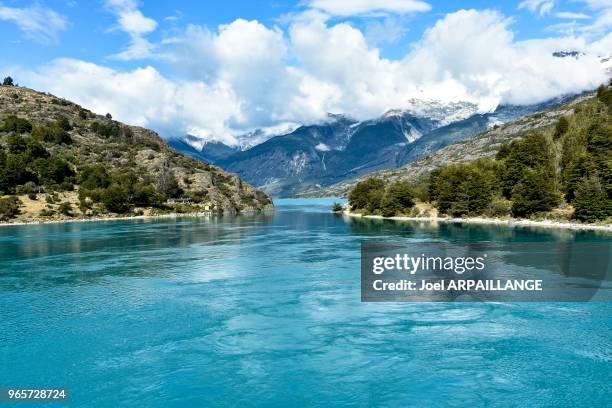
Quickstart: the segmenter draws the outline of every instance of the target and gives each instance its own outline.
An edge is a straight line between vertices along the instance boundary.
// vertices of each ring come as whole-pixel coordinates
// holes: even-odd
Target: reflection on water
[[[395,243],[442,242],[610,242],[610,236],[583,232],[419,222],[400,222],[339,217],[330,213],[333,200],[278,200],[276,213],[248,216],[100,222],[0,228],[0,385],[65,385],[72,391],[71,406],[298,406],[303,405],[390,406],[491,405],[531,405],[604,406],[610,401],[612,310],[608,302],[579,303],[507,304],[480,303],[366,304],[359,302],[359,253],[361,240]],[[507,264],[525,266],[526,260],[508,253]]]

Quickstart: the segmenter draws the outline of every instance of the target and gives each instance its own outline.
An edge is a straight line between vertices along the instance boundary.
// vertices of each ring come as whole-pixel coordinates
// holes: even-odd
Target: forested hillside
[[[529,217],[564,219],[573,219],[585,222],[603,221],[612,217],[612,87],[601,86],[594,97],[575,105],[572,111],[558,118],[553,126],[539,130],[526,132],[523,137],[502,145],[494,159],[482,158],[470,162],[444,165],[433,170],[427,175],[412,183],[401,181],[386,183],[382,179],[372,178],[358,183],[348,196],[352,210],[368,214],[381,214],[387,216],[406,214],[416,215],[412,197],[430,203],[439,213],[452,216]]]
[[[0,220],[7,221],[13,219],[27,221],[83,217],[202,211],[235,212],[260,209],[271,205],[271,200],[262,192],[241,181],[237,176],[174,151],[152,130],[126,125],[112,119],[111,115],[98,115],[69,101],[21,87],[5,85],[0,87],[0,198]]]

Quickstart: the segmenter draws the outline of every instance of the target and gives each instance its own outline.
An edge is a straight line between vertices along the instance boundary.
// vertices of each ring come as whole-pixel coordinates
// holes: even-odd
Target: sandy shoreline
[[[357,217],[373,219],[386,219],[402,221],[416,221],[435,222],[454,223],[477,224],[486,224],[506,226],[510,228],[515,227],[533,227],[558,228],[576,230],[588,230],[612,232],[612,224],[599,225],[595,224],[584,224],[568,222],[562,222],[546,220],[544,221],[539,221],[520,219],[500,219],[476,217],[466,218],[436,217],[410,217],[406,216],[390,217],[385,217],[377,215],[364,215],[350,212],[345,210],[343,214],[350,217]]]
[[[123,216],[109,217],[70,218],[51,220],[22,221],[10,222],[0,222],[0,227],[35,225],[57,224],[70,223],[101,222],[109,221],[132,220],[164,219],[189,218],[211,217],[217,215],[230,215],[230,213],[217,213],[210,211],[205,212],[185,213],[175,213],[152,215]],[[243,212],[233,215],[249,215],[268,212],[274,210],[268,209],[260,211]]]

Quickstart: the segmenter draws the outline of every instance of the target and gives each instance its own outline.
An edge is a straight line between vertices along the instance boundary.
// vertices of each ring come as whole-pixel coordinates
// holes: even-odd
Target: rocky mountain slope
[[[559,117],[570,114],[580,103],[593,97],[593,93],[583,95],[553,108],[528,115],[504,124],[494,126],[493,128],[468,139],[452,143],[453,136],[448,137],[448,129],[439,129],[418,140],[425,146],[429,138],[434,144],[434,148],[427,149],[423,147],[413,149],[412,157],[417,159],[397,168],[378,171],[337,183],[324,188],[312,188],[297,195],[304,197],[340,196],[345,197],[357,183],[371,177],[381,178],[387,183],[395,181],[417,181],[435,169],[449,164],[469,162],[481,157],[493,158],[503,143],[507,143],[524,135],[527,131],[545,128],[553,125]],[[465,123],[457,122],[449,126],[457,128],[458,132],[467,127],[466,134],[476,130],[481,126],[483,118],[479,116],[474,116],[467,121],[474,121],[471,126]],[[435,150],[435,146],[444,143],[446,137],[447,146]]]
[[[0,194],[18,195],[20,209],[15,219],[22,221],[76,217],[126,215],[168,212],[216,211],[221,212],[236,212],[265,209],[273,204],[267,195],[244,182],[236,175],[227,172],[218,167],[184,155],[169,147],[155,132],[141,127],[125,125],[112,119],[110,115],[98,115],[72,102],[26,88],[13,86],[0,86]],[[2,205],[7,206],[6,200],[0,204],[0,218],[11,218],[3,215]]]
[[[226,170],[237,173],[247,181],[275,196],[292,196],[304,191],[327,186],[378,170],[400,167],[404,164],[424,157],[448,145],[471,137],[496,125],[560,103],[563,99],[555,99],[542,104],[526,106],[501,106],[492,112],[479,114],[475,105],[463,102],[444,104],[435,101],[412,103],[413,108],[404,110],[390,110],[379,118],[359,122],[341,115],[330,115],[327,121],[316,125],[302,126],[289,133],[273,137],[260,144],[245,150],[232,153],[229,146],[207,143],[200,149],[194,148],[194,141],[186,140],[171,143],[176,148],[194,157],[211,160]]]

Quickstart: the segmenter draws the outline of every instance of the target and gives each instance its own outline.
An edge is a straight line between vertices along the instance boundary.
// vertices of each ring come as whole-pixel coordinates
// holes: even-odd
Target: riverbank
[[[401,221],[415,221],[436,222],[453,223],[476,224],[489,224],[506,226],[510,228],[517,227],[531,227],[558,228],[576,230],[587,230],[612,232],[612,224],[586,224],[571,222],[563,222],[548,220],[541,221],[521,219],[502,219],[478,217],[458,218],[433,216],[415,217],[402,216],[390,217],[385,217],[378,215],[364,215],[346,210],[342,212],[345,216],[374,219],[387,219]]]
[[[209,218],[216,215],[249,215],[261,213],[267,213],[274,210],[272,209],[264,209],[260,211],[247,211],[239,213],[223,213],[208,211],[203,212],[181,213],[155,214],[127,216],[114,216],[78,218],[44,219],[24,221],[4,222],[0,222],[0,227],[34,225],[58,224],[71,223],[99,222],[110,221],[133,220],[165,219],[186,218]]]

